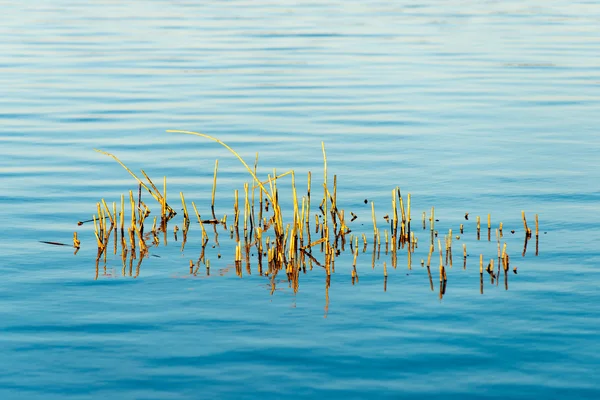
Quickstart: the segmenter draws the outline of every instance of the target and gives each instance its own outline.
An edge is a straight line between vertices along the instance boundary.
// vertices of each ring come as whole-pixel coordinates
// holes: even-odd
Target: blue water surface
[[[0,274],[0,399],[192,399],[295,398],[600,399],[600,280],[597,271],[600,260],[600,134],[600,4],[595,1],[310,1],[52,1],[3,3],[0,30]],[[317,210],[323,177],[322,141],[326,147],[330,182],[336,173],[339,206],[359,217],[352,225],[354,233],[372,235],[371,200],[375,205],[380,230],[386,227],[383,216],[391,212],[391,191],[397,186],[412,196],[412,223],[419,245],[409,270],[405,249],[395,271],[383,249],[373,263],[371,248],[358,256],[359,283],[351,285],[352,256],[340,256],[327,291],[324,271],[317,267],[301,276],[297,294],[280,274],[274,293],[269,278],[259,275],[255,265],[239,279],[233,266],[234,244],[222,230],[220,247],[207,249],[213,272],[190,277],[188,263],[201,252],[196,224],[183,251],[169,229],[168,245],[154,248],[136,272],[112,254],[96,269],[93,224],[76,225],[93,216],[98,201],[116,202],[138,186],[121,166],[93,149],[111,151],[136,172],[142,168],[162,186],[162,176],[168,176],[169,202],[178,205],[180,190],[208,217],[215,159],[219,159],[216,213],[232,215],[234,191],[252,180],[238,160],[216,143],[198,137],[166,132],[167,128],[200,131],[225,141],[251,164],[259,152],[259,176],[293,170],[302,196],[311,170],[315,195],[311,211]],[[435,208],[439,238],[464,223],[464,234],[455,243],[454,267],[449,268],[445,296],[440,300],[437,252],[432,259],[433,291],[420,260],[427,258],[430,231],[421,227],[421,214]],[[497,257],[495,229],[502,222],[511,265],[507,286],[492,284],[487,274],[480,292],[479,253],[487,260]],[[524,256],[523,210],[531,227],[536,213],[541,224],[537,257],[533,237]],[[52,246],[39,241],[70,242],[76,230],[83,246],[75,257],[70,246]],[[290,181],[281,179],[282,206],[291,208]],[[475,216],[482,216],[482,238],[476,241]],[[467,269],[462,269],[462,242],[468,246]],[[491,241],[487,242],[487,213],[492,221]],[[382,269],[386,261],[389,275],[385,292]],[[160,207],[148,197],[154,216]]]

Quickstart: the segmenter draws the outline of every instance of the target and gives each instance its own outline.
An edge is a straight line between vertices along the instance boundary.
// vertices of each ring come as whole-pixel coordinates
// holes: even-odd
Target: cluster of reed
[[[233,258],[237,275],[242,276],[244,264],[247,275],[251,273],[251,254],[256,253],[257,272],[270,278],[272,292],[279,273],[285,272],[287,280],[294,291],[298,291],[300,275],[318,266],[325,272],[327,289],[336,270],[336,260],[349,249],[352,259],[351,278],[353,285],[359,281],[357,262],[361,248],[365,254],[370,244],[372,249],[371,266],[373,270],[380,257],[382,244],[393,268],[397,269],[400,252],[406,250],[407,269],[412,269],[414,255],[420,241],[411,227],[411,194],[403,196],[399,187],[391,190],[391,213],[383,217],[385,224],[378,227],[374,201],[370,204],[374,236],[369,240],[366,233],[355,233],[348,225],[359,217],[351,211],[349,222],[345,211],[337,205],[337,175],[329,180],[325,147],[322,143],[324,169],[322,191],[317,211],[313,214],[311,210],[313,191],[312,174],[308,172],[305,194],[299,197],[294,170],[278,175],[275,170],[263,180],[257,177],[258,154],[252,168],[228,145],[210,136],[195,132],[174,131],[208,138],[222,145],[238,158],[252,177],[253,181],[244,185],[242,206],[239,192],[234,190],[233,216],[228,226],[226,214],[218,220],[215,214],[215,198],[218,170],[218,159],[215,164],[211,203],[212,219],[202,219],[195,202],[191,203],[201,231],[201,251],[197,261],[190,260],[190,274],[197,275],[202,265],[210,275],[210,262],[205,253],[210,240],[205,225],[212,225],[214,232],[214,248],[219,246],[218,227],[222,226],[235,241],[235,254]],[[159,190],[143,170],[145,181],[141,180],[114,155],[99,151],[115,159],[138,181],[138,199],[130,190],[131,223],[125,228],[125,197],[121,196],[120,211],[114,202],[111,209],[103,198],[97,205],[97,213],[93,218],[98,250],[96,264],[97,274],[99,261],[104,258],[105,266],[111,233],[114,238],[113,254],[117,254],[120,243],[124,274],[129,259],[129,276],[133,275],[133,260],[138,259],[136,273],[137,277],[142,259],[149,256],[149,246],[158,246],[160,242],[159,233],[163,235],[163,243],[167,245],[167,224],[177,214],[167,203],[166,177],[163,181],[163,191]],[[435,227],[435,210],[432,206],[429,216],[422,212],[422,229],[426,230],[429,221],[429,250],[426,264],[423,258],[420,265],[426,267],[432,291],[431,259],[437,242],[440,263],[439,267],[440,297],[446,292],[447,269],[453,266],[452,246],[454,242],[452,228],[444,238],[444,246]],[[496,230],[498,253],[498,271],[494,272],[494,258],[486,269],[490,275],[493,283],[498,281],[502,267],[505,273],[506,289],[509,260],[505,242],[501,252],[502,222]],[[159,226],[155,217],[149,234],[144,231],[144,222],[151,214],[150,208],[142,200],[142,187],[156,200],[162,211]],[[291,178],[292,208],[288,216],[284,217],[277,181],[285,177]],[[187,241],[191,222],[185,197],[180,193],[183,214],[182,227],[182,251]],[[467,266],[467,245],[462,243],[463,269]],[[523,256],[531,233],[523,214],[526,236]],[[383,262],[384,291],[387,287],[387,263]],[[480,259],[481,290],[483,294],[483,254]],[[488,241],[491,241],[491,218],[488,213]],[[477,217],[477,239],[480,240],[480,217]],[[537,256],[538,219],[536,214],[536,252]],[[179,229],[176,225],[173,231],[176,241]],[[462,235],[465,227],[461,223],[459,230]]]
[[[97,246],[96,267],[100,260],[104,259],[105,266],[111,237],[113,237],[113,253],[117,255],[119,244],[123,266],[123,273],[125,273],[127,263],[129,259],[129,271],[132,276],[133,260],[139,259],[136,270],[136,277],[139,273],[139,268],[143,259],[149,255],[148,246],[150,242],[157,246],[160,242],[158,234],[161,230],[164,234],[164,244],[167,240],[166,231],[168,221],[172,219],[176,214],[173,208],[167,204],[167,193],[166,176],[163,180],[163,191],[161,192],[143,170],[141,171],[147,182],[142,181],[117,158],[111,154],[98,150],[98,152],[112,157],[124,167],[138,182],[138,194],[136,202],[133,191],[129,191],[129,203],[131,210],[127,226],[125,222],[125,196],[121,194],[119,210],[115,201],[110,208],[104,199],[96,204],[97,214],[93,215],[92,220],[79,222],[78,225],[88,222],[93,222]],[[149,233],[145,233],[145,221],[151,215],[151,210],[142,199],[142,187],[161,205],[161,212],[160,227],[157,227],[157,217],[153,217],[153,223]],[[74,233],[74,247],[79,248],[81,243],[77,238],[77,233]]]

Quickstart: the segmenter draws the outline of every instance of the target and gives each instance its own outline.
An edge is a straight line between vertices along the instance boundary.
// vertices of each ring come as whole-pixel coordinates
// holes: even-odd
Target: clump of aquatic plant
[[[258,153],[252,167],[232,148],[217,138],[197,132],[172,130],[168,132],[192,135],[216,142],[225,148],[239,160],[252,178],[251,183],[244,184],[242,193],[244,200],[240,208],[240,192],[235,189],[232,217],[226,214],[219,218],[215,215],[215,198],[219,160],[215,161],[211,202],[211,218],[202,218],[195,202],[191,203],[201,234],[199,259],[189,261],[189,273],[197,277],[202,266],[210,276],[211,263],[207,256],[207,246],[212,242],[206,226],[213,226],[213,246],[219,246],[218,230],[227,230],[235,244],[235,252],[222,259],[219,251],[219,263],[233,262],[238,276],[243,276],[243,264],[247,274],[252,273],[251,260],[255,258],[257,273],[270,279],[272,293],[275,289],[277,274],[285,272],[287,281],[294,291],[298,291],[300,275],[317,268],[324,270],[327,291],[335,271],[336,260],[346,252],[353,260],[350,274],[353,285],[359,282],[358,253],[366,253],[370,243],[372,247],[371,269],[374,269],[382,251],[389,257],[390,265],[396,270],[401,252],[406,252],[407,268],[412,269],[414,256],[419,243],[411,218],[411,193],[403,194],[398,186],[391,190],[391,212],[383,217],[386,225],[378,226],[374,201],[370,204],[373,229],[373,238],[368,240],[366,232],[354,232],[349,226],[359,217],[353,212],[346,213],[338,204],[337,176],[333,174],[333,182],[328,181],[327,158],[323,142],[323,172],[322,195],[316,212],[311,212],[312,174],[308,171],[305,195],[298,195],[296,176],[293,170],[277,175],[275,170],[263,180],[257,175]],[[101,261],[106,269],[107,253],[120,254],[123,275],[139,276],[142,261],[149,256],[153,247],[167,244],[168,226],[178,214],[167,201],[167,178],[163,176],[162,189],[158,188],[143,169],[141,179],[114,155],[100,150],[95,150],[117,161],[137,182],[137,197],[132,189],[120,198],[120,208],[114,201],[111,208],[103,198],[96,205],[96,211],[91,220],[78,223],[93,222],[97,248],[96,267],[96,279]],[[439,254],[439,266],[440,298],[444,295],[448,278],[447,270],[453,267],[453,243],[461,238],[464,232],[464,224],[442,236],[435,228],[435,208],[431,207],[429,215],[424,210],[421,215],[421,232],[427,232],[428,250],[427,257],[420,260],[421,267],[426,268],[430,286],[434,290],[431,264],[436,246]],[[484,270],[489,276],[492,284],[498,284],[503,271],[505,286],[507,290],[510,261],[506,242],[501,243],[504,236],[502,222],[492,230],[491,214],[487,214],[487,241],[492,243],[492,231],[496,233],[497,254],[484,266],[484,254],[479,256],[480,290],[483,294]],[[179,192],[183,220],[172,229],[176,241],[181,230],[183,250],[188,240],[188,233],[193,225],[184,194]],[[291,179],[292,208],[283,211],[277,184],[280,179]],[[152,215],[151,207],[141,198],[146,191],[159,207],[160,213],[147,222]],[[533,234],[522,211],[525,236],[522,255],[526,256],[527,244]],[[467,246],[462,242],[462,269],[467,269]],[[536,256],[538,253],[539,227],[537,214],[535,214]],[[387,289],[388,269],[384,260],[382,271],[385,291]],[[476,221],[477,240],[481,240],[481,221],[478,215]],[[76,232],[72,241],[77,252],[82,245]],[[130,215],[126,219],[126,199]]]

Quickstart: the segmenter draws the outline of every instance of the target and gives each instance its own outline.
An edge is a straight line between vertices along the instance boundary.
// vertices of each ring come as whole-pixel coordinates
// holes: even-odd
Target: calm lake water
[[[0,222],[0,399],[386,398],[600,399],[600,243],[600,133],[600,4],[595,1],[251,1],[212,1],[82,2],[57,0],[38,2],[3,2],[0,29]],[[293,169],[302,189],[311,170],[316,189],[323,181],[321,141],[325,141],[330,179],[337,174],[339,204],[359,217],[351,227],[357,233],[372,234],[370,201],[374,201],[379,225],[391,210],[390,193],[396,186],[412,196],[413,223],[420,242],[410,271],[403,250],[397,270],[389,269],[389,255],[382,254],[371,269],[371,252],[358,255],[359,284],[350,284],[351,257],[339,258],[326,301],[324,272],[318,268],[301,275],[298,294],[288,287],[284,274],[272,295],[269,280],[255,271],[241,279],[232,271],[233,245],[224,231],[221,249],[208,248],[213,275],[189,278],[188,260],[198,258],[200,240],[190,240],[183,252],[169,230],[169,245],[152,249],[137,278],[122,276],[119,256],[111,256],[95,280],[95,240],[91,223],[78,227],[77,221],[92,218],[98,200],[119,201],[120,194],[137,189],[136,182],[114,161],[93,151],[96,147],[115,154],[136,172],[142,168],[159,182],[167,175],[171,202],[177,205],[180,190],[208,216],[214,163],[219,158],[216,214],[232,214],[233,192],[251,179],[237,159],[217,144],[197,137],[164,132],[168,129],[196,130],[220,138],[251,162],[259,152],[259,176]],[[427,271],[418,264],[427,254],[429,231],[420,229],[421,213],[434,207],[440,236],[464,222],[465,234],[455,245],[468,244],[467,270],[462,269],[462,253],[449,273],[445,298],[430,289]],[[485,228],[489,212],[494,230],[502,220],[511,266],[509,290],[484,278],[484,295],[480,295],[478,257],[495,258],[495,238],[476,241],[474,216],[481,216]],[[539,256],[532,241],[524,258],[521,210],[540,219]],[[72,248],[46,245],[39,241],[70,242],[77,230],[83,247],[75,257]],[[382,264],[388,262],[387,291],[383,291]],[[156,215],[157,203],[145,198]],[[289,191],[281,202],[290,206]]]

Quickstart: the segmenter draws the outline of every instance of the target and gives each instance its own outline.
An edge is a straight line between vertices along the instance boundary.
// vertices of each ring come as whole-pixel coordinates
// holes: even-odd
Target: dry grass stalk
[[[483,254],[480,254],[480,274],[483,274]]]
[[[410,236],[411,228],[411,195],[409,192],[407,195],[407,204],[406,221],[407,231],[405,237],[406,235],[406,240],[409,240]]]
[[[246,242],[248,239],[248,220],[250,212],[249,194],[249,190],[248,183],[244,183],[244,191],[245,195],[244,206],[244,236]]]
[[[192,200],[192,205],[198,220],[198,222],[201,228],[202,233],[203,243],[209,242],[208,241],[209,239],[203,224],[203,222],[200,215],[194,202]]]
[[[447,278],[444,266],[443,259],[442,248],[440,239],[438,239],[438,245],[439,253],[440,265],[439,269],[440,273],[440,282],[443,282],[447,280]]]
[[[375,215],[374,203],[372,200],[371,204],[372,212],[372,219],[374,232],[374,236],[378,235],[377,234],[376,218]]]
[[[148,191],[151,196],[161,204],[163,203],[162,195],[160,193],[142,169],[141,173],[144,175],[151,185],[152,189],[151,189],[142,181],[114,155],[98,149],[93,149],[97,152],[103,154],[112,158],[120,164],[129,174],[133,176],[140,185]],[[174,215],[176,214],[171,208],[167,206],[169,212]]]
[[[216,159],[215,162],[214,172],[213,179],[213,184],[211,196],[211,209],[213,218],[216,219],[215,210],[214,205],[215,207],[215,198],[217,181],[218,163],[218,159]]]
[[[432,244],[431,243],[430,248],[428,255],[427,262],[427,266],[429,269],[431,262],[431,258],[434,251],[434,245]]]
[[[528,227],[524,211],[522,211],[522,216],[524,227],[524,228],[526,235],[527,238],[532,236],[532,233],[530,228]]]
[[[393,214],[392,221],[391,232],[393,237],[395,238],[397,234],[398,220],[397,204],[396,195],[396,191],[399,189],[395,188],[397,189],[392,190],[392,211],[393,209],[392,216]]]
[[[434,207],[431,208],[430,225],[430,229],[432,233],[434,230],[435,219],[434,212]]]

